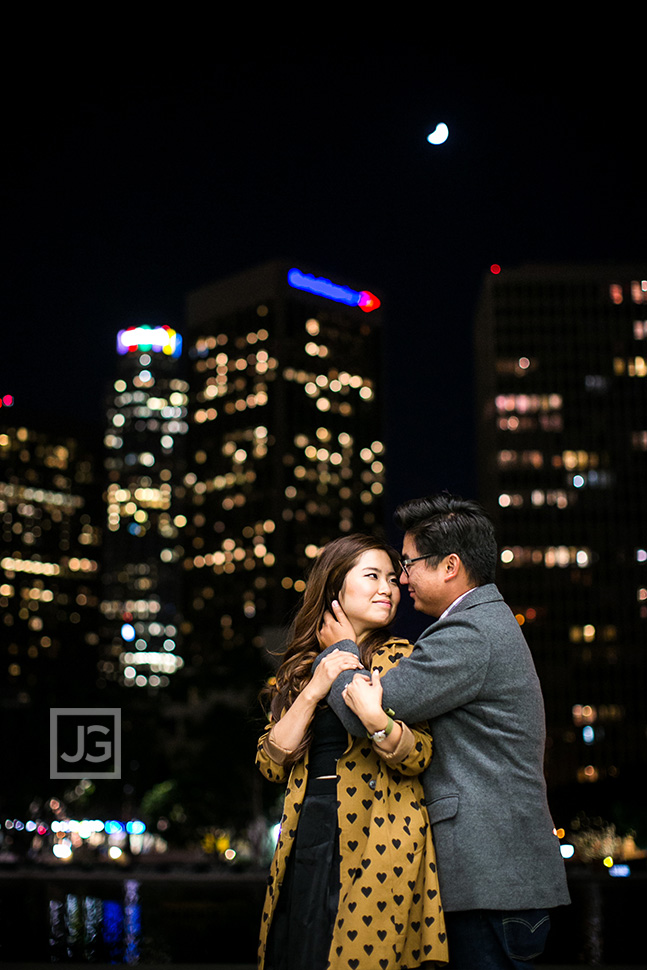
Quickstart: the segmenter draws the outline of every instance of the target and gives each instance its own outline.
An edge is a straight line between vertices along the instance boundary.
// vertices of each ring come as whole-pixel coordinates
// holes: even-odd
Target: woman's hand
[[[293,752],[301,742],[313,716],[319,701],[326,697],[335,679],[343,670],[362,669],[361,663],[355,655],[348,652],[336,649],[319,662],[310,680],[296,698],[294,702],[278,721],[271,727],[270,738],[284,753]]]
[[[318,663],[312,677],[303,692],[307,694],[308,698],[316,703],[326,697],[338,675],[344,670],[362,669],[362,664],[355,655],[347,651],[335,649]]]

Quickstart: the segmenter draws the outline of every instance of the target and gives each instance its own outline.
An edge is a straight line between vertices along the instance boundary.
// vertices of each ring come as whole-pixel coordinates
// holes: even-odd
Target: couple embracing
[[[543,950],[550,923],[548,909],[569,903],[564,868],[547,802],[543,770],[545,732],[543,699],[531,655],[517,622],[494,584],[497,549],[491,521],[478,504],[445,494],[408,502],[396,511],[396,522],[404,533],[402,557],[374,537],[347,535],[326,545],[314,563],[271,698],[269,726],[259,741],[257,763],[267,779],[287,783],[279,840],[271,869],[262,920],[259,959],[262,970],[408,970],[441,966],[451,970],[488,970],[523,967]],[[388,628],[395,615],[403,586],[408,588],[416,609],[436,619],[414,645],[391,635]]]

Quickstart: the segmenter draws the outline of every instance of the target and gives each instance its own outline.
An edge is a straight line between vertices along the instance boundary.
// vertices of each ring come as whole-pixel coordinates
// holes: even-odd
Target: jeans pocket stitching
[[[534,959],[543,952],[550,927],[550,914],[544,914],[533,924],[526,918],[519,916],[503,917],[502,925],[506,947],[511,958],[526,961]],[[527,932],[524,941],[523,952],[516,952],[522,949],[520,939],[512,940],[507,930],[512,928],[512,924],[519,928],[523,927]],[[534,944],[533,952],[528,951]]]

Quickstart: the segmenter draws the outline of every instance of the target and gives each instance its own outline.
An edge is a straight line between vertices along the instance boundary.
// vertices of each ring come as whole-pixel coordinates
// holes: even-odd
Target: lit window
[[[592,765],[589,765],[578,769],[577,778],[579,782],[596,782],[599,778],[599,770]]]
[[[639,281],[632,281],[631,286],[631,292],[633,303],[638,304],[647,303],[647,280],[643,280]]]
[[[573,722],[577,727],[587,724],[593,724],[597,719],[597,710],[594,706],[577,704],[573,706],[572,710]]]

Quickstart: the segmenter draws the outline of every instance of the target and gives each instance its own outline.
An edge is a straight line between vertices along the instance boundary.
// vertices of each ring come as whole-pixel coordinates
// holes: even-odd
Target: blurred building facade
[[[3,425],[0,431],[0,511],[2,515],[2,538],[0,548],[0,604],[3,613],[0,628],[6,662],[2,684],[19,702],[29,704],[51,691],[65,669],[65,677],[85,677],[95,664],[98,643],[100,548],[101,536],[100,511],[94,495],[96,466],[91,450],[74,438],[28,427]]]
[[[183,561],[186,609],[190,622],[191,666],[204,683],[234,683],[256,691],[276,652],[284,645],[286,627],[304,589],[304,574],[322,544],[344,533],[381,529],[385,454],[381,396],[382,340],[379,300],[372,295],[303,271],[288,263],[273,262],[190,293],[187,303],[186,340],[188,345],[190,405],[186,476],[186,525]]]
[[[500,585],[530,643],[544,690],[548,724],[547,777],[552,786],[629,780],[647,765],[647,501],[647,267],[536,267],[513,269],[486,277],[476,325],[480,496],[487,508],[496,510],[500,551]]]
[[[116,378],[108,396],[104,442],[106,528],[103,555],[102,638],[106,647],[99,669],[104,683],[117,682],[132,688],[163,688],[183,665],[181,645],[182,593],[179,545],[184,524],[181,480],[184,468],[184,441],[187,431],[188,386],[181,373],[182,337],[169,326],[152,327],[145,325],[120,331],[117,337]]]
[[[49,776],[49,706],[83,706],[93,695],[99,651],[101,511],[97,488],[96,443],[46,427],[46,417],[23,424],[25,413],[2,408],[0,428],[0,512],[2,527],[0,538],[0,647],[3,663],[0,679],[0,709],[3,744],[1,793],[4,799],[30,797],[42,788],[42,781]]]

